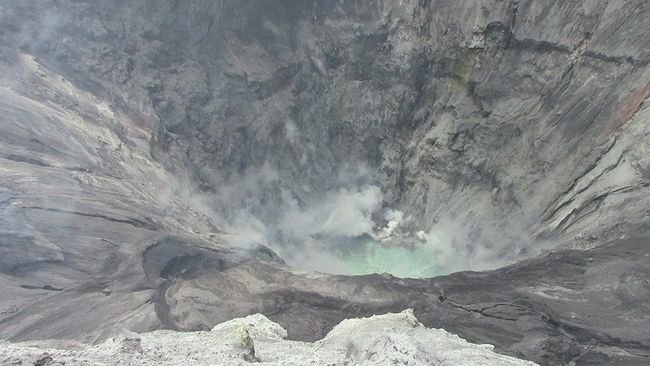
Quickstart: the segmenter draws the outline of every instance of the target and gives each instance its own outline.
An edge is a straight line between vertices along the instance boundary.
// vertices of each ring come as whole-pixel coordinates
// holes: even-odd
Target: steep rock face
[[[648,40],[639,29],[647,28],[648,4],[644,1],[599,2],[496,1],[487,3],[430,1],[275,1],[109,1],[11,1],[0,4],[0,160],[0,281],[4,295],[0,301],[0,336],[13,339],[62,338],[103,339],[123,326],[140,332],[157,329],[200,330],[235,317],[261,312],[283,325],[292,339],[317,340],[344,318],[413,308],[425,325],[445,328],[473,341],[496,344],[497,350],[547,364],[642,364],[648,360],[648,179]],[[232,222],[242,207],[271,227],[281,219],[287,201],[306,208],[342,188],[355,194],[368,184],[381,188],[383,204],[414,217],[405,230],[456,242],[443,253],[449,270],[491,266],[562,244],[574,247],[492,272],[456,274],[430,280],[399,279],[385,275],[354,277],[332,276],[291,270],[267,247],[240,246],[240,232],[224,233],[219,224]]]
[[[413,218],[407,231],[424,231],[456,242],[449,255],[469,258],[464,267],[478,268],[487,263],[498,264],[535,253],[538,248],[563,243],[588,247],[647,227],[648,147],[643,102],[648,96],[648,39],[638,29],[647,25],[648,4],[644,1],[605,2],[497,1],[481,4],[447,1],[310,1],[274,1],[116,2],[103,3],[65,2],[47,5],[28,2],[5,7],[7,21],[22,31],[6,37],[121,108],[135,110],[156,121],[152,144],[153,157],[178,174],[188,176],[204,190],[216,192],[226,221],[243,206],[270,226],[276,225],[287,200],[305,206],[340,188],[353,189],[363,183],[380,186],[384,206],[401,210]],[[255,188],[243,187],[242,181],[256,181]],[[53,10],[42,14],[35,7]],[[224,192],[223,186],[239,187]]]

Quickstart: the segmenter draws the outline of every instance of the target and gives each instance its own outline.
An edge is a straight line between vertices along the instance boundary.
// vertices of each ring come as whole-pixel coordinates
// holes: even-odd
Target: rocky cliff
[[[286,327],[292,339],[318,339],[343,318],[413,308],[424,324],[447,328],[471,340],[495,344],[498,350],[545,364],[644,363],[649,355],[648,312],[648,195],[650,188],[650,146],[648,2],[644,1],[331,1],[78,1],[7,1],[0,5],[0,170],[0,279],[5,296],[0,302],[0,336],[18,339],[65,337],[103,339],[120,325],[142,332],[165,327],[181,330],[204,329],[231,318],[261,312]],[[372,273],[344,250],[349,241],[372,242],[376,262],[397,252],[416,273],[430,275],[470,269],[489,269],[553,251],[496,271],[460,273],[426,280],[401,279],[385,275],[346,277],[296,271],[313,269],[332,273]]]

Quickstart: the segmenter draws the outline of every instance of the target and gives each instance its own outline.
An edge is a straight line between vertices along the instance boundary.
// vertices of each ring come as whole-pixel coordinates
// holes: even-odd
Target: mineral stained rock
[[[455,366],[534,366],[534,363],[494,353],[491,345],[474,345],[441,329],[426,329],[409,310],[397,314],[388,314],[362,319],[348,319],[339,324],[322,340],[312,343],[285,340],[287,332],[282,327],[260,314],[232,320],[218,325],[210,331],[179,333],[171,331],[157,331],[141,334],[137,340],[138,349],[123,346],[135,341],[121,335],[96,346],[89,346],[70,341],[64,342],[42,341],[17,344],[0,344],[0,363],[7,364],[34,362],[40,365],[67,365],[71,364],[120,365],[162,364],[169,365],[304,365],[325,364],[335,366],[351,365],[370,366],[374,365]]]

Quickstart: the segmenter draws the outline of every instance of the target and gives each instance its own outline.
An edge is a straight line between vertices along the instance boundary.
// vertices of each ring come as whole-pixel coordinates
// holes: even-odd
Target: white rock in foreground
[[[81,365],[244,365],[252,363],[267,365],[451,365],[455,366],[466,365],[535,365],[534,363],[494,353],[493,346],[472,344],[444,330],[425,328],[414,316],[411,309],[400,313],[375,316],[369,318],[345,320],[338,325],[321,341],[310,343],[284,340],[288,333],[282,327],[259,314],[233,320],[217,325],[211,332],[194,332],[156,331],[139,335],[129,334],[118,337],[96,346],[87,345],[76,342],[55,340],[12,344],[6,342],[0,343],[0,364]]]

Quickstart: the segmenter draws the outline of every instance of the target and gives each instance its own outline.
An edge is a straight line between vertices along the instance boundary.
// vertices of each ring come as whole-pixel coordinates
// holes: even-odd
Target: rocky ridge
[[[37,365],[188,365],[247,365],[251,364],[270,365],[381,365],[394,364],[419,366],[470,365],[534,366],[534,363],[493,353],[491,345],[475,345],[443,330],[425,328],[415,317],[411,310],[396,314],[388,314],[362,319],[348,319],[339,324],[322,340],[312,343],[285,340],[287,333],[282,327],[260,314],[234,319],[216,326],[210,331],[183,333],[167,331],[157,331],[140,335],[126,331],[122,335],[95,346],[90,346],[68,341],[44,341],[15,344],[0,344],[0,362],[4,365],[20,364],[28,362]]]

